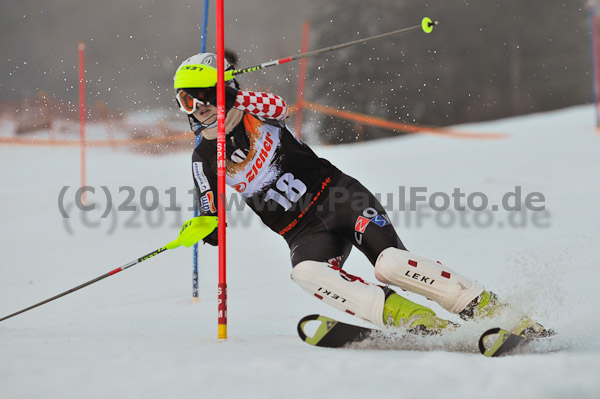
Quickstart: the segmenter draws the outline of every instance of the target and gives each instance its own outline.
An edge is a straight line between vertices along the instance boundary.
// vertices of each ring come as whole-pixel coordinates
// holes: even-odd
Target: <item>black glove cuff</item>
[[[210,234],[203,239],[204,244],[208,244],[212,246],[218,246],[218,228],[214,228],[216,229]]]
[[[238,92],[238,89],[229,86],[225,86],[225,108],[227,113],[231,108],[232,108],[236,101]]]

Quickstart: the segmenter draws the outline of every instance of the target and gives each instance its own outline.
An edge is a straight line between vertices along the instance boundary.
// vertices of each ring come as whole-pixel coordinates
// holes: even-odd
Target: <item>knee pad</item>
[[[436,262],[409,252],[395,248],[386,248],[378,257],[375,267],[375,276],[380,282],[397,286],[405,290],[422,295],[438,303],[445,309],[453,313],[459,313],[474,299],[482,293],[484,289],[482,285]]]
[[[305,290],[326,303],[338,309],[361,318],[380,327],[384,327],[383,318],[383,311],[385,300],[385,295],[382,288],[351,275],[338,268],[324,262],[304,261],[294,267],[291,273],[291,278]]]

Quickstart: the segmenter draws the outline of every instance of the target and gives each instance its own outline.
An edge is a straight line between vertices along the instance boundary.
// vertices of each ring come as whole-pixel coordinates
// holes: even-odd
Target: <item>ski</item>
[[[500,328],[493,328],[484,332],[479,339],[479,349],[482,354],[487,357],[496,357],[508,355],[512,353],[517,349],[536,339],[537,338],[529,338],[515,334],[507,330]]]
[[[330,348],[342,348],[354,343],[362,342],[370,338],[381,331],[380,329],[363,327],[338,321],[318,314],[315,314],[306,316],[300,320],[297,327],[300,338],[305,342],[314,346]],[[320,323],[315,332],[310,335],[306,333],[305,328],[308,323],[316,321]]]
[[[300,337],[304,342],[313,346],[328,348],[343,348],[355,344],[371,340],[386,342],[386,338],[392,339],[381,334],[382,330],[375,328],[364,327],[342,322],[319,314],[304,316],[298,323],[297,330]],[[493,328],[484,332],[479,339],[479,350],[485,357],[496,357],[514,354],[529,343],[549,337],[555,334],[551,329],[549,335],[536,337],[526,337],[512,333],[508,330],[500,328]],[[312,322],[312,327],[307,329],[307,325]]]

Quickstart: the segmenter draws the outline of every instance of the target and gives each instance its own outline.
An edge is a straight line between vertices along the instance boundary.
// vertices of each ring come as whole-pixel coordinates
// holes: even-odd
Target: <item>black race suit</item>
[[[382,206],[370,192],[356,180],[344,174],[328,161],[319,157],[305,144],[301,142],[288,130],[283,122],[271,120],[262,121],[247,112],[242,121],[226,136],[227,184],[235,189],[268,227],[285,238],[290,248],[292,267],[304,260],[326,261],[341,266],[346,259],[353,245],[363,252],[373,264],[382,250],[389,247],[405,249],[389,220]],[[196,148],[192,158],[192,168],[198,195],[200,215],[217,215],[216,141],[204,138]],[[218,242],[216,231],[204,241],[214,245]]]

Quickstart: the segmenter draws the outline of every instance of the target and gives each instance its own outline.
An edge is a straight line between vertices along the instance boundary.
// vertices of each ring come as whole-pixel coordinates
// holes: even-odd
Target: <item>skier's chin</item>
[[[205,125],[211,125],[216,122],[217,118],[217,114],[211,110],[208,110],[203,112],[197,111],[195,114],[196,119],[202,124]]]

